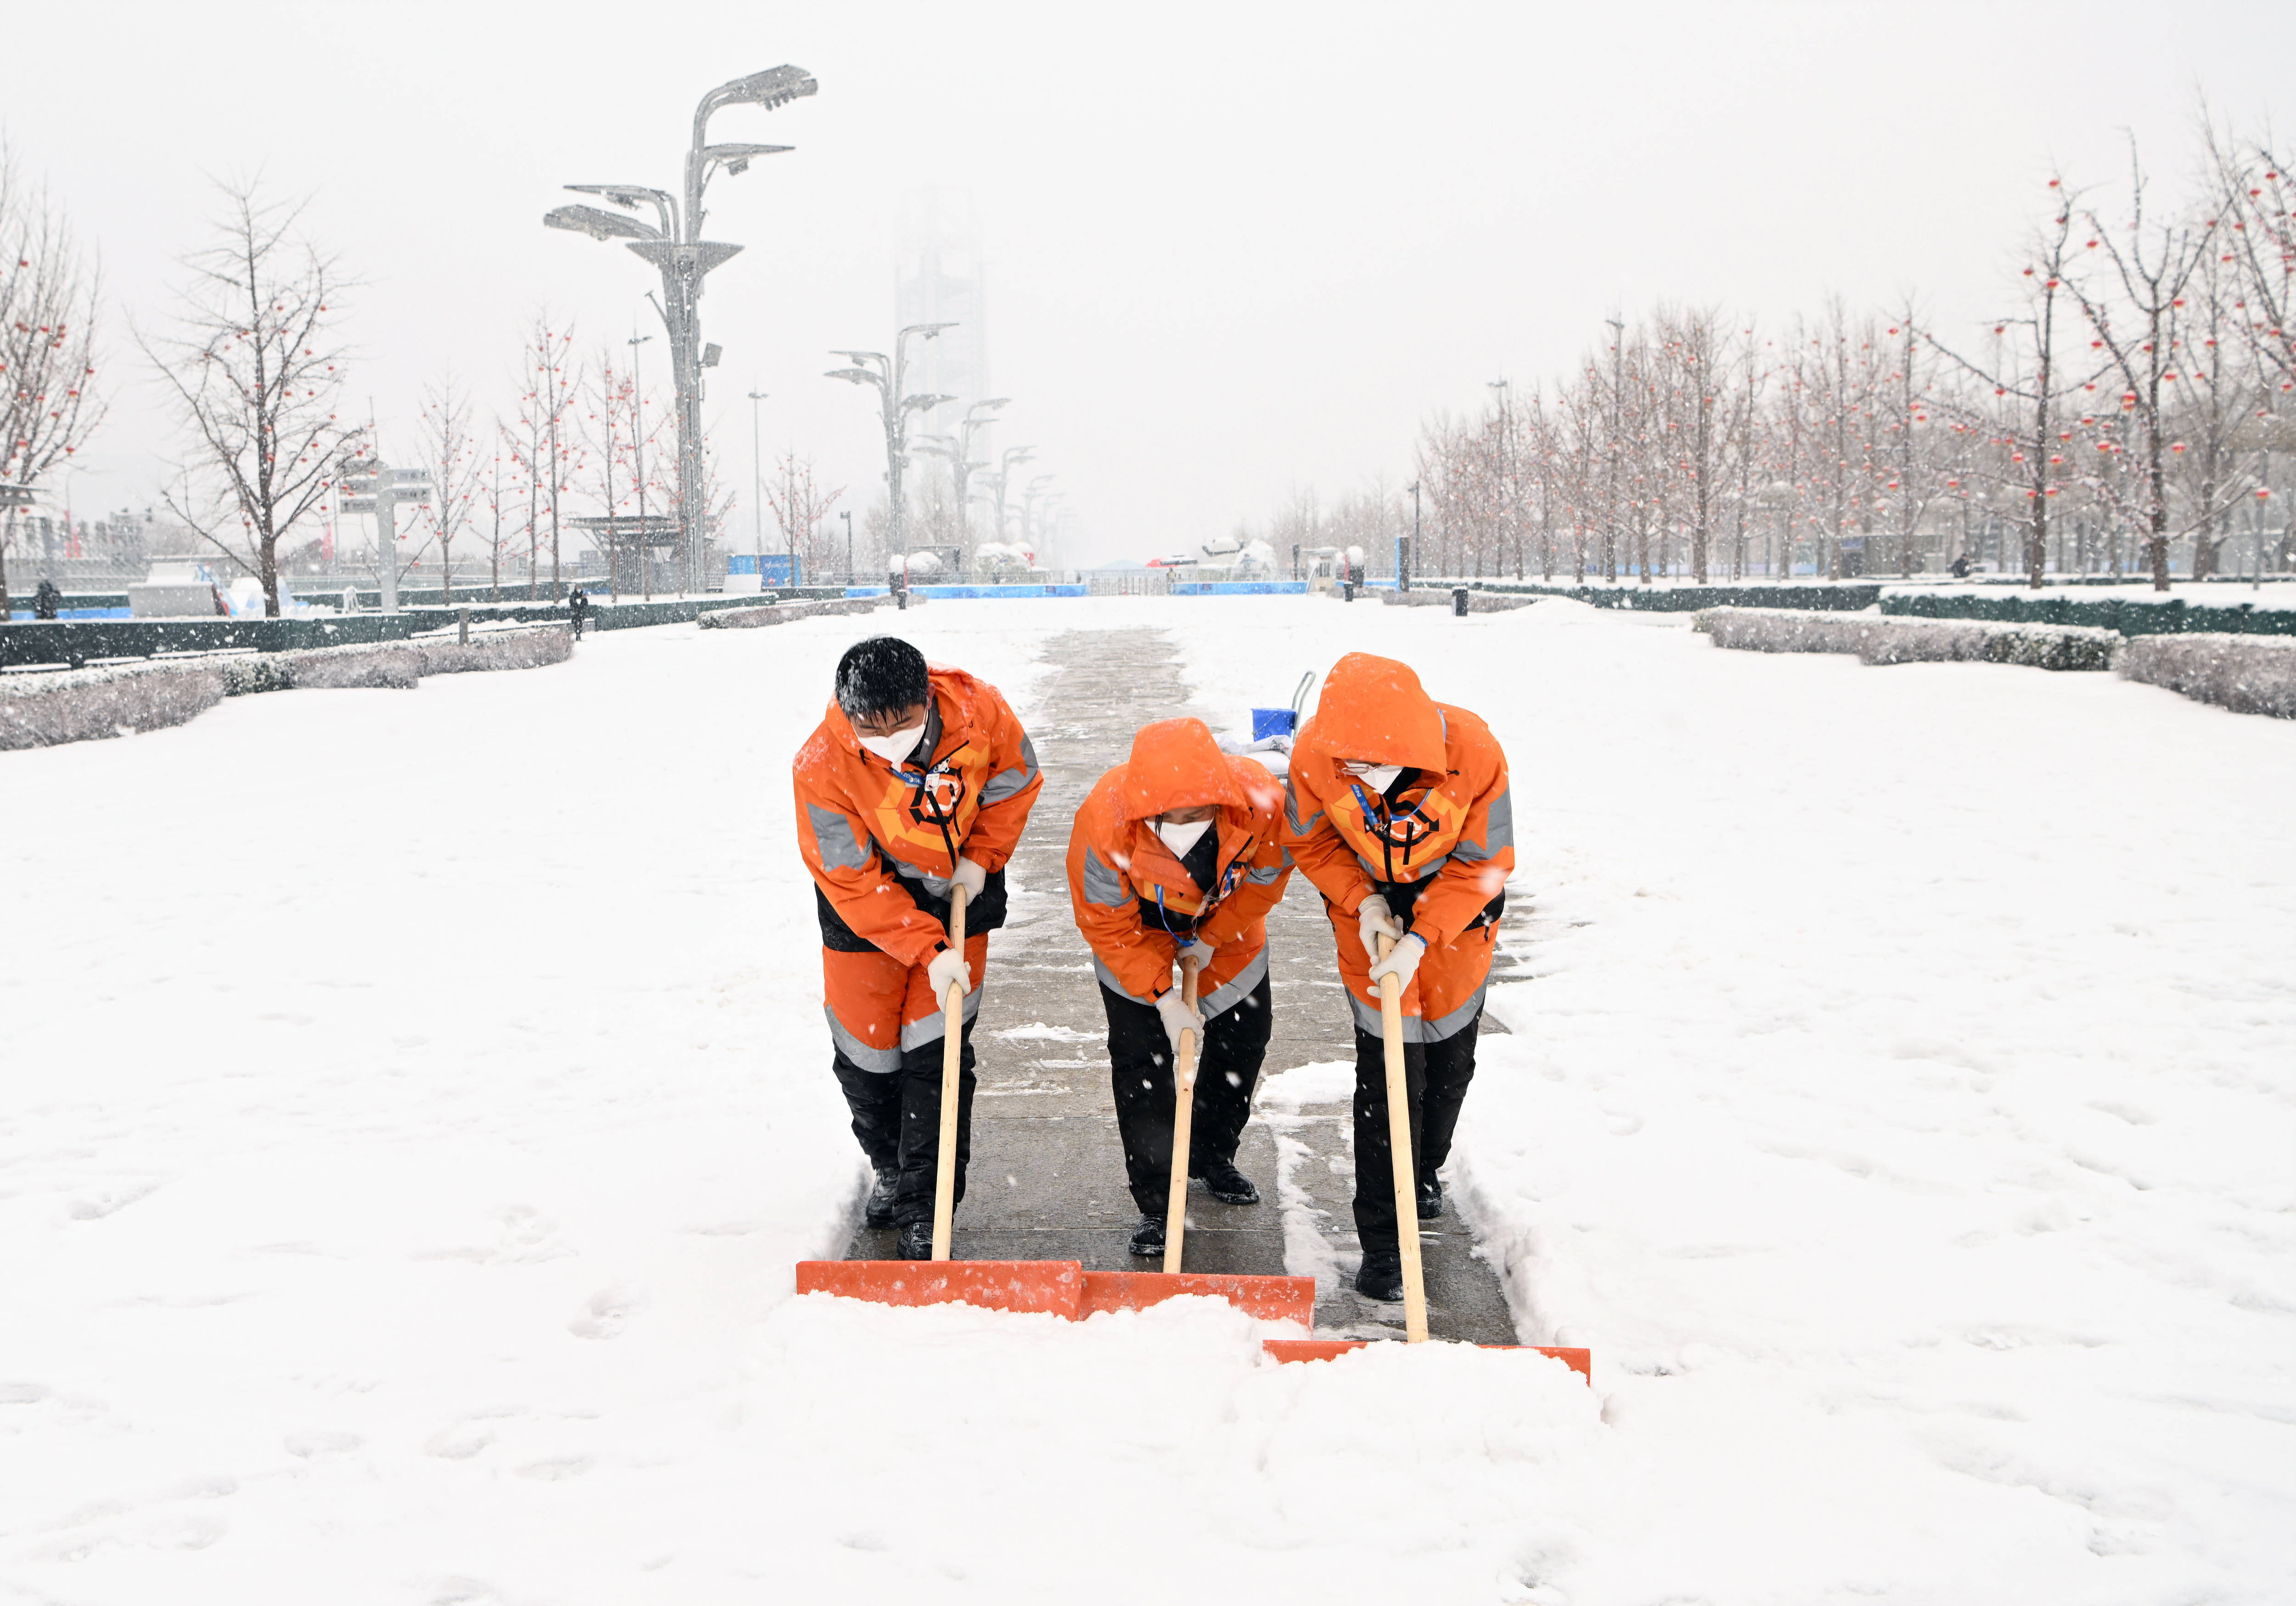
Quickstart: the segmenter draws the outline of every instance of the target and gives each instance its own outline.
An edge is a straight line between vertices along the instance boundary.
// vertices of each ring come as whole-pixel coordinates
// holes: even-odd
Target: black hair
[[[929,701],[930,692],[926,660],[914,645],[890,635],[865,639],[849,649],[839,664],[835,679],[835,701],[848,717],[857,719],[901,711]]]

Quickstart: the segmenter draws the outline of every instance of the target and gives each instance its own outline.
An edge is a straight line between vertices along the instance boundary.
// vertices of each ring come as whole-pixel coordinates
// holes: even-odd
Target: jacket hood
[[[1177,808],[1210,805],[1242,807],[1248,804],[1229,762],[1202,720],[1183,717],[1149,724],[1137,731],[1119,792],[1124,818],[1136,822]]]
[[[1324,681],[1315,714],[1300,737],[1299,745],[1333,763],[1363,759],[1440,773],[1447,766],[1444,721],[1434,701],[1424,692],[1414,670],[1399,661],[1358,652],[1341,657]]]

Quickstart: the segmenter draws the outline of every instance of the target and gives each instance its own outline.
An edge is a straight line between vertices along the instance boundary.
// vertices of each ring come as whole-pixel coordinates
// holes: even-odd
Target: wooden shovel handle
[[[1177,1046],[1174,1080],[1176,1087],[1163,1272],[1177,1274],[1183,1267],[1186,1194],[1189,1179],[1189,1154],[1192,1139],[1193,1098],[1198,1049],[1196,1031],[1184,1028]],[[1199,963],[1182,962],[1183,999],[1193,1009],[1198,1002]]]
[[[948,1260],[952,1236],[955,1158],[961,1085],[963,1007],[967,990],[962,983],[950,985],[944,1004],[944,1061],[935,1186],[931,1259]],[[948,937],[952,949],[962,957],[964,952],[965,888],[959,884],[952,888]]]
[[[1401,982],[1392,973],[1381,979],[1381,1006],[1392,1171],[1403,1282],[1406,1340],[1415,1344],[1428,1340],[1426,1305],[1417,1217],[1414,1162],[1408,1104],[1407,1077],[1400,1004]],[[1378,938],[1381,960],[1386,959],[1396,945],[1383,935]]]

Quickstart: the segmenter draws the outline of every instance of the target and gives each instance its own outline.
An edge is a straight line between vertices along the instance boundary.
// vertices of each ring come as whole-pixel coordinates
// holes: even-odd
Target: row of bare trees
[[[2296,189],[2269,136],[2237,139],[2210,127],[2196,202],[2163,210],[2133,152],[2126,185],[2093,200],[2054,180],[2002,311],[1965,340],[1934,328],[1911,299],[1886,312],[1854,313],[1840,301],[1773,330],[1697,307],[1664,307],[1632,324],[1619,318],[1570,376],[1524,396],[1503,382],[1477,415],[1434,417],[1423,429],[1414,465],[1424,513],[1414,568],[1425,574],[1607,580],[1683,575],[1697,581],[1989,564],[2039,586],[2050,569],[2147,577],[2166,590],[2177,557],[2194,578],[2219,570],[2228,545],[2246,538],[2260,567],[2292,566],[2287,506],[2296,457],[2296,339],[2288,321],[2296,278]],[[1379,495],[1377,529],[1409,529],[1409,498]],[[1317,526],[1312,494],[1277,517],[1276,527]]]
[[[482,420],[467,381],[446,375],[426,389],[419,420],[381,433],[345,406],[353,361],[343,335],[351,280],[304,232],[301,207],[265,198],[253,184],[224,184],[208,242],[185,258],[179,300],[166,318],[132,330],[132,340],[173,401],[184,446],[160,500],[198,548],[258,581],[268,613],[278,613],[282,574],[342,565],[393,563],[401,577],[434,561],[452,598],[457,544],[484,552],[489,594],[501,595],[506,574],[523,568],[529,587],[562,597],[578,545],[620,545],[630,557],[647,550],[638,529],[647,517],[679,516],[671,406],[636,383],[635,357],[621,363],[610,343],[586,366],[570,325],[545,312],[534,317],[512,375],[512,404]],[[99,275],[57,206],[23,184],[4,151],[0,154],[0,619],[8,602],[6,564],[24,512],[85,444],[104,415],[97,382]],[[337,536],[345,480],[377,465],[427,470],[431,500],[404,515],[390,553]],[[777,466],[769,504],[786,545],[806,565],[828,567],[824,523],[840,492],[816,486],[809,465],[791,452]],[[656,565],[626,560],[608,566],[617,591],[629,574],[651,595]],[[718,529],[734,503],[711,478],[703,518]],[[603,543],[596,527],[602,517],[620,521]]]

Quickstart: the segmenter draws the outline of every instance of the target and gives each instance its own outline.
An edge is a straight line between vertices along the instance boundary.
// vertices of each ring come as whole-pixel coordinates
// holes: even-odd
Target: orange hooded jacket
[[[1500,895],[1514,863],[1511,800],[1505,754],[1481,718],[1463,709],[1432,701],[1407,665],[1372,655],[1352,652],[1339,660],[1324,683],[1316,712],[1294,742],[1287,786],[1286,847],[1338,915],[1355,915],[1364,897],[1383,886],[1422,883],[1406,914],[1399,902],[1395,911],[1406,928],[1439,949],[1476,923]],[[1349,760],[1398,766],[1410,772],[1392,803],[1339,767]]]
[[[1191,921],[1217,952],[1198,986],[1204,1013],[1218,1013],[1256,987],[1266,969],[1266,914],[1281,901],[1292,864],[1282,845],[1282,788],[1257,761],[1223,754],[1201,720],[1177,717],[1152,724],[1137,732],[1128,762],[1109,771],[1096,783],[1076,815],[1068,856],[1068,877],[1076,918],[1103,983],[1138,1002],[1151,1003],[1170,989],[1177,941],[1169,922],[1186,928]],[[1148,822],[1169,809],[1215,806],[1216,870],[1212,886],[1200,889]]]
[[[837,949],[873,946],[911,965],[923,965],[946,946],[947,902],[956,858],[964,856],[991,873],[1003,869],[1014,849],[1043,781],[1032,746],[1012,709],[996,688],[959,669],[931,666],[927,721],[917,752],[898,769],[861,747],[849,718],[832,700],[822,723],[798,751],[792,766],[799,846],[819,893],[824,945]],[[993,881],[980,905],[968,911],[967,933],[988,930],[1002,923],[1001,885]]]

